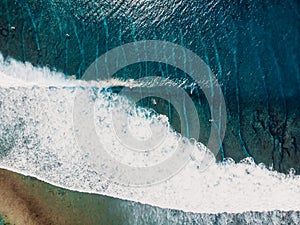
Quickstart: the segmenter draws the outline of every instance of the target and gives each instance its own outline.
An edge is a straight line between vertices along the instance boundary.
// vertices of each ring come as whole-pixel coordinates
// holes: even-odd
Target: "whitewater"
[[[177,209],[185,212],[202,213],[241,213],[251,211],[271,211],[275,210],[290,211],[300,211],[300,177],[291,169],[290,174],[286,175],[271,170],[262,164],[256,165],[250,157],[238,163],[228,158],[225,162],[216,163],[214,156],[204,145],[180,136],[169,126],[167,117],[157,114],[151,110],[137,107],[124,97],[106,91],[106,87],[117,86],[140,86],[134,81],[126,81],[114,80],[97,82],[93,81],[89,82],[76,80],[72,77],[66,78],[64,74],[45,68],[34,67],[29,63],[22,63],[11,59],[6,62],[1,55],[0,60],[0,167],[25,175],[31,176],[56,186],[76,191],[99,194],[170,209]],[[166,179],[151,185],[133,186],[116,183],[109,179],[107,174],[103,174],[100,166],[96,162],[91,152],[82,151],[78,144],[73,122],[74,99],[78,95],[87,95],[94,104],[96,133],[102,141],[108,153],[123,164],[138,168],[156,165],[172,156],[177,146],[188,153],[188,160],[180,169]],[[130,131],[141,139],[150,138],[149,126],[166,137],[154,152],[149,150],[148,154],[130,153],[122,151],[125,147],[119,143],[112,127],[112,115],[121,115],[120,119],[127,120]]]

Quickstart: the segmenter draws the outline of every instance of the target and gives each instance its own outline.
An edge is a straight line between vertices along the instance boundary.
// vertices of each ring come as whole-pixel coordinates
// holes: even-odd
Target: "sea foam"
[[[151,111],[137,107],[124,97],[104,91],[106,87],[117,85],[139,85],[131,81],[127,82],[116,80],[101,82],[84,82],[69,78],[65,78],[64,74],[45,68],[37,68],[28,63],[23,64],[14,60],[5,61],[0,57],[0,167],[26,175],[32,176],[44,181],[67,189],[100,194],[166,208],[175,209],[196,213],[238,213],[247,211],[300,210],[300,176],[295,176],[292,170],[288,176],[268,169],[262,165],[256,165],[250,157],[238,163],[229,159],[222,163],[209,163],[205,169],[199,169],[203,163],[204,156],[214,160],[213,154],[203,145],[180,136],[169,126],[166,118]],[[151,185],[137,187],[119,184],[108,179],[99,168],[95,168],[95,162],[90,152],[83,151],[78,145],[74,128],[73,120],[74,98],[78,95],[89,95],[95,104],[95,124],[99,139],[104,141],[106,151],[124,164],[136,163],[132,166],[141,167],[152,166],[161,161],[165,160],[173,154],[174,150],[171,146],[179,146],[184,149],[189,148],[193,149],[187,163],[179,170],[167,179]],[[166,136],[164,142],[151,154],[125,154],[119,150],[125,147],[120,144],[115,144],[117,140],[113,131],[110,127],[112,112],[125,115],[132,133],[140,134],[139,138],[146,138],[150,135],[149,130],[149,124],[159,127]]]

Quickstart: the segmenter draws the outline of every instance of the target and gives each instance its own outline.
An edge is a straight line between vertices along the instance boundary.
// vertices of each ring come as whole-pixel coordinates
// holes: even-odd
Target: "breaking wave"
[[[176,209],[194,213],[239,213],[249,211],[293,210],[298,211],[300,206],[300,176],[295,175],[293,170],[287,175],[270,170],[262,164],[256,165],[250,157],[238,163],[228,158],[225,162],[217,163],[212,153],[202,144],[185,138],[176,133],[169,125],[167,117],[158,114],[150,110],[137,107],[126,98],[106,91],[107,87],[118,85],[128,86],[139,85],[133,81],[125,81],[113,80],[105,82],[85,82],[65,77],[62,73],[50,71],[46,68],[37,68],[28,63],[24,64],[13,60],[5,61],[0,57],[0,167],[26,175],[32,176],[44,181],[67,189],[100,194],[170,209]],[[89,152],[84,152],[78,145],[74,128],[73,119],[74,100],[75,95],[89,95],[95,106],[95,121],[98,138],[103,141],[106,151],[119,161],[133,167],[144,167],[164,161],[174,153],[174,149],[178,146],[184,150],[193,148],[187,162],[183,167],[167,179],[156,184],[139,187],[120,185],[107,178],[107,174],[102,174],[101,167],[95,167],[95,161]],[[126,154],[124,158],[123,145],[117,144],[117,139],[113,131],[111,117],[116,112],[129,122],[130,132],[142,139],[149,137],[149,126],[153,126],[166,137],[155,151],[144,154]],[[214,160],[204,171],[198,168],[205,163],[207,159]]]

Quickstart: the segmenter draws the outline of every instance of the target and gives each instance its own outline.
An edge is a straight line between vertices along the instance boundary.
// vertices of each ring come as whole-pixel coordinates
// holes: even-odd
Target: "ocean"
[[[153,1],[149,0],[131,1],[40,1],[8,1],[2,0],[0,16],[0,168],[35,178],[48,184],[65,190],[93,194],[100,197],[117,199],[121,224],[298,224],[300,201],[300,157],[299,150],[300,126],[298,100],[300,89],[299,58],[299,3],[295,1],[239,1],[235,2],[215,1]]]

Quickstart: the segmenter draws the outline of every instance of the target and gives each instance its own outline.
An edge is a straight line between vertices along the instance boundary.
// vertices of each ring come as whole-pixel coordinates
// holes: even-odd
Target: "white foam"
[[[66,79],[63,74],[51,71],[45,68],[36,68],[28,63],[24,64],[11,60],[9,64],[0,58],[0,146],[2,153],[0,157],[0,167],[35,177],[46,182],[68,189],[101,194],[167,208],[170,208],[199,213],[239,212],[250,211],[289,210],[300,210],[300,177],[292,175],[287,176],[256,165],[250,160],[239,163],[229,162],[221,164],[214,163],[204,172],[196,169],[203,154],[210,155],[203,145],[194,145],[197,150],[195,154],[181,171],[171,178],[158,184],[145,187],[127,187],[113,183],[106,179],[101,172],[95,169],[86,152],[82,152],[77,146],[73,127],[73,104],[76,91],[90,94],[107,107],[99,108],[102,116],[109,118],[109,113],[115,110],[124,113],[123,108],[129,104],[132,113],[128,116],[132,130],[141,130],[145,133],[141,137],[148,136],[146,123],[160,117],[156,115],[147,117],[128,102],[125,98],[113,95],[113,99],[105,93],[95,92],[89,87],[93,85],[70,79]],[[103,140],[110,140],[114,134],[109,129],[98,132]],[[153,164],[157,158],[156,154],[152,159],[151,155],[143,157],[139,165],[145,165],[148,158]],[[170,141],[179,140],[171,129],[166,129]],[[118,157],[117,147],[110,146],[109,141],[106,146]],[[161,148],[165,148],[165,158],[173,151],[166,144]],[[129,163],[134,156],[127,155],[124,159],[125,163]],[[182,142],[183,148],[192,143]],[[161,126],[165,122],[161,121],[156,126]],[[97,83],[100,89],[104,85]],[[76,88],[85,84],[85,88]]]

